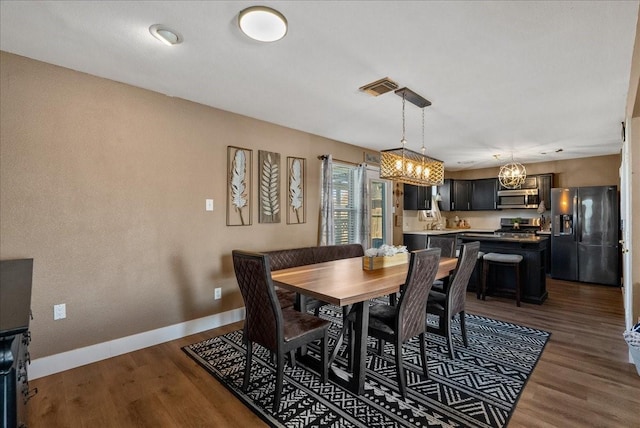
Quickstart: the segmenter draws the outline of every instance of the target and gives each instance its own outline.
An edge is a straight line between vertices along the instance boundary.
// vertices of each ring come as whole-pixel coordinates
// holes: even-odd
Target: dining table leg
[[[351,390],[361,396],[364,392],[364,385],[366,373],[367,340],[368,334],[369,310],[369,301],[355,303],[354,308],[356,312],[355,331],[355,337],[349,339],[355,341],[353,360],[353,375],[351,379]]]

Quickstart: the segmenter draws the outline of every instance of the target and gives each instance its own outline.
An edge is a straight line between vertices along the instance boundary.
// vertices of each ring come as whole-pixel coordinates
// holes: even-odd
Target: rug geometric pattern
[[[449,359],[445,339],[439,335],[427,334],[428,380],[421,375],[418,338],[404,345],[403,352],[407,377],[407,399],[403,400],[397,391],[393,345],[387,344],[383,356],[378,356],[374,349],[377,343],[370,340],[368,345],[365,393],[359,397],[332,382],[321,384],[318,374],[298,363],[294,369],[286,363],[281,405],[277,413],[272,412],[273,395],[275,386],[275,370],[269,352],[255,344],[249,389],[245,393],[241,388],[247,353],[242,342],[242,329],[187,346],[182,349],[220,381],[253,411],[272,427],[502,427],[507,425],[518,399],[550,336],[547,332],[467,313],[466,320],[469,348],[463,347],[458,321],[453,322],[455,359]],[[330,305],[322,308],[321,317],[333,321],[329,334],[332,349],[342,322],[340,309]],[[334,362],[334,367],[346,368],[345,345]],[[313,355],[317,352],[317,347],[311,346],[307,351]],[[438,323],[435,319],[429,317],[428,323]]]

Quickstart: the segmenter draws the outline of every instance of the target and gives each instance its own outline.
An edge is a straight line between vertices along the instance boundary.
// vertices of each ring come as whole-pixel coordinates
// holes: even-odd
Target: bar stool
[[[515,294],[517,307],[520,307],[521,288],[520,273],[520,264],[523,260],[523,256],[515,254],[488,253],[483,256],[483,265],[482,288],[481,292],[482,300],[485,300],[485,297],[487,289],[487,278],[489,274],[489,269],[491,265],[509,267],[514,267],[516,276]]]

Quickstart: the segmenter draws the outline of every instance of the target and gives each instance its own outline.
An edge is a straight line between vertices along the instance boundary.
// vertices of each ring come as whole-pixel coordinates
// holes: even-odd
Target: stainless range
[[[535,236],[536,231],[540,230],[540,218],[501,218],[500,225],[500,229],[495,230],[494,234],[499,236],[508,237],[518,237],[527,238]]]

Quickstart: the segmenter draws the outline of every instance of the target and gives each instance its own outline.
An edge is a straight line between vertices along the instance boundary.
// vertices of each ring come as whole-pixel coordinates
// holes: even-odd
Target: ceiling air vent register
[[[363,86],[358,89],[369,94],[373,96],[378,96],[397,89],[398,88],[398,84],[387,77],[381,79]]]

